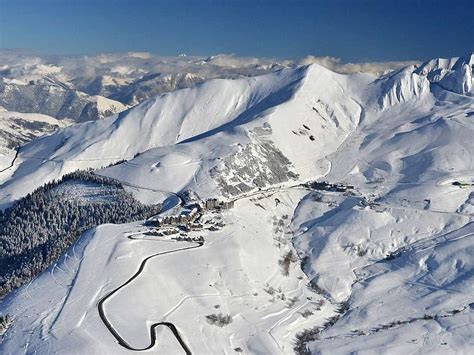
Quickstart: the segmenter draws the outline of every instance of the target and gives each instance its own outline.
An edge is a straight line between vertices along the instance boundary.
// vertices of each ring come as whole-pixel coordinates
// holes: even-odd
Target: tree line
[[[0,211],[0,298],[29,281],[47,268],[77,240],[80,235],[89,228],[106,223],[125,223],[145,219],[159,212],[161,206],[157,205],[148,206],[142,204],[123,188],[122,184],[116,180],[94,174],[91,170],[74,172],[64,176],[59,180],[47,183],[18,201],[12,206],[4,211]],[[89,200],[86,204],[67,195],[67,188],[65,193],[58,193],[55,188],[66,182],[73,182],[95,184],[108,188],[101,190],[101,194],[106,194],[106,199]]]

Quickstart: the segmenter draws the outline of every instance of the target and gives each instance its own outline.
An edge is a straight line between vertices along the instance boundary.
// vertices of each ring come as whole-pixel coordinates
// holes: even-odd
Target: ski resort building
[[[223,209],[229,209],[234,207],[234,201],[220,201],[216,198],[212,198],[207,200],[203,203],[202,208],[206,210]]]
[[[164,216],[157,219],[156,218],[155,224],[158,226],[185,224],[191,223],[197,218],[198,214],[198,208],[194,207],[196,208],[190,209],[192,210],[186,209],[182,210],[178,215],[174,215]]]
[[[320,182],[314,181],[306,184],[309,188],[316,190],[330,191],[339,192],[345,192],[345,191],[354,189],[354,186],[350,185],[346,185],[341,183],[331,183],[324,181]]]

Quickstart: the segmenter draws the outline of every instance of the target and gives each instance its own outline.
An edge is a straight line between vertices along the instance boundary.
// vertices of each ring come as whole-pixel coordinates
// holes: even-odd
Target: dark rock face
[[[82,122],[99,119],[103,116],[99,111],[97,107],[97,103],[88,95],[64,85],[54,83],[48,84],[43,83],[37,84],[24,85],[0,82],[0,105],[9,111],[41,113],[59,119],[69,118],[76,122]],[[119,112],[110,112],[112,114]]]
[[[281,183],[299,178],[297,174],[291,171],[291,163],[278,148],[276,148],[273,142],[264,136],[271,132],[271,128],[267,126],[256,130],[257,135],[252,138],[252,142],[241,148],[239,152],[229,156],[211,170],[211,175],[217,182],[224,196],[233,196],[250,191],[256,188],[262,188],[267,186]]]
[[[59,127],[53,124],[50,124],[46,122],[40,122],[30,121],[20,118],[13,118],[10,123],[11,129],[15,134],[9,131],[0,130],[0,144],[5,144],[3,145],[10,149],[13,149],[23,144],[40,135],[51,133]]]
[[[168,92],[180,89],[188,88],[204,81],[206,79],[199,76],[186,73],[178,73],[171,75],[164,75],[153,73],[143,77],[124,87],[117,90],[117,88],[111,87],[104,88],[104,95],[122,103],[130,105],[135,105],[151,97]]]
[[[87,104],[87,96],[79,93],[74,90],[64,88],[54,85],[22,85],[0,83],[0,105],[10,111],[25,112],[33,112],[45,114],[59,119],[68,117],[74,119],[79,118],[85,105]]]

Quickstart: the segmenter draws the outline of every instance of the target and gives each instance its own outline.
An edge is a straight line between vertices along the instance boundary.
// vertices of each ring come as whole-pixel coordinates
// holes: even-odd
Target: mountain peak
[[[430,60],[420,65],[414,72],[415,73],[426,77],[431,83],[435,83],[445,89],[461,95],[466,95],[471,93],[472,89],[472,68],[474,64],[474,54],[470,53],[461,57],[455,57],[446,59],[441,58]]]

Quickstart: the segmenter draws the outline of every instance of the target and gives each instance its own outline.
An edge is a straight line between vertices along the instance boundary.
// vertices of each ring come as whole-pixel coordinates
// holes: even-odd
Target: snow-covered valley
[[[284,69],[259,77],[208,80],[189,88],[159,95],[115,116],[67,127],[27,143],[0,174],[0,203],[5,210],[41,186],[78,169],[94,168],[94,174],[116,180],[142,204],[163,204],[162,213],[146,221],[101,225],[88,230],[50,267],[0,301],[0,313],[12,317],[1,339],[0,350],[4,354],[41,353],[119,354],[137,350],[164,354],[185,353],[201,354],[382,353],[471,353],[474,348],[473,252],[474,244],[474,98],[472,94],[473,55],[445,60],[436,60],[381,75],[363,73],[340,75],[316,64]],[[190,222],[164,222],[164,217],[187,206],[200,205],[198,217]],[[201,207],[213,199],[230,204],[225,208]],[[74,186],[83,203],[87,188]]]

